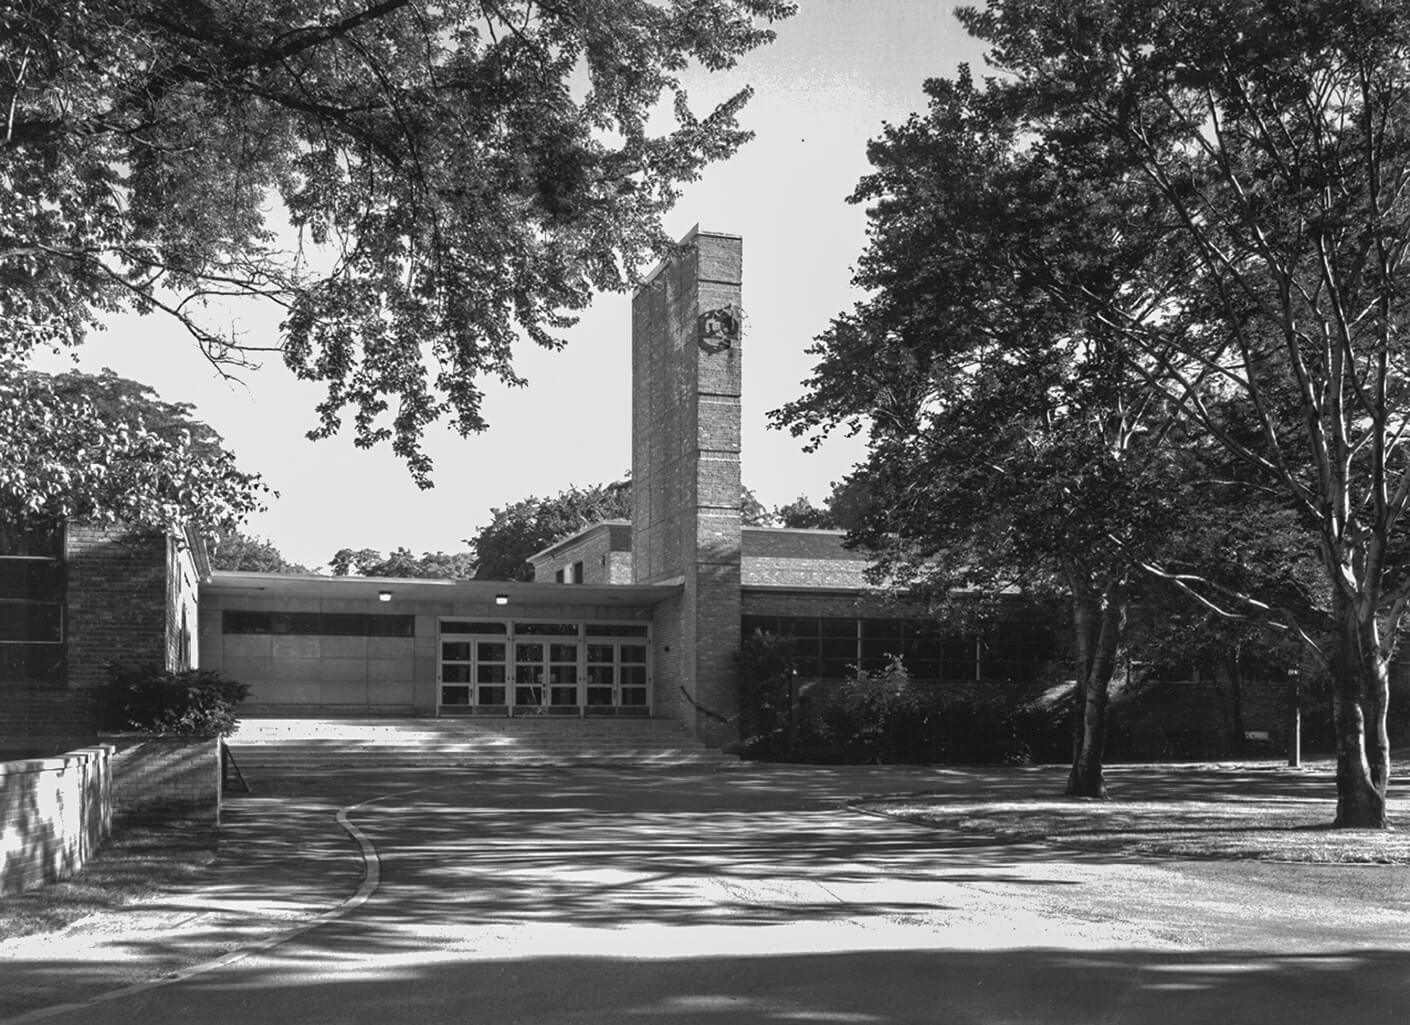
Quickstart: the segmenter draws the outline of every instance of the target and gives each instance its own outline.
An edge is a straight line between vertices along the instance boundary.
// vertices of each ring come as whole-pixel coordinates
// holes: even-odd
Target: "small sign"
[[[1270,738],[1270,732],[1266,730],[1252,730],[1250,731],[1245,731],[1244,736],[1246,740],[1255,741],[1268,741]]]

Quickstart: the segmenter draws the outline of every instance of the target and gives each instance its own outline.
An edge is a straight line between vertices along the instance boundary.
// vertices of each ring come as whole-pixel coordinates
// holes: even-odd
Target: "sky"
[[[851,270],[865,246],[865,210],[845,201],[868,168],[864,149],[886,122],[899,122],[925,105],[921,84],[927,77],[952,76],[961,62],[982,63],[982,48],[964,34],[947,3],[930,0],[800,0],[798,15],[778,25],[776,42],[747,56],[729,73],[687,75],[692,106],[699,114],[748,83],[756,90],[740,121],[757,135],[729,161],[711,167],[684,191],[666,227],[678,239],[694,226],[744,237],[742,480],[769,509],[805,495],[816,504],[865,452],[858,438],[830,440],[818,453],[804,454],[801,440],[768,427],[768,412],[800,396],[814,361],[804,351],[833,318],[862,296],[850,286]],[[231,382],[217,373],[181,331],[158,315],[116,317],[76,352],[81,370],[105,368],[152,386],[163,399],[193,404],[195,416],[218,430],[245,470],[259,472],[278,495],[246,524],[245,532],[269,539],[291,560],[318,570],[341,548],[455,552],[498,508],[527,497],[621,479],[630,468],[630,296],[600,295],[568,333],[566,349],[548,353],[527,343],[518,350],[516,368],[530,383],[520,390],[487,384],[487,432],[464,439],[439,426],[428,431],[425,448],[435,461],[435,488],[421,492],[390,449],[358,450],[346,436],[318,442],[306,440],[323,387],[294,379],[275,355]],[[257,345],[277,336],[277,311],[231,310],[232,326]]]

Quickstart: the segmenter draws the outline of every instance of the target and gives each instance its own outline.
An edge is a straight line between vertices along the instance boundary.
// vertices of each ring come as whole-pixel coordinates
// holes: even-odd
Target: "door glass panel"
[[[442,642],[442,657],[443,661],[469,662],[471,658],[471,645],[467,642]]]
[[[579,704],[578,687],[578,644],[554,643],[549,646],[549,704],[556,708],[574,708]]]

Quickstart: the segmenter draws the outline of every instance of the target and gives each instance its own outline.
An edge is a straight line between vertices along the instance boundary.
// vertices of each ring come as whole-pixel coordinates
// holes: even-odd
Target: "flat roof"
[[[509,596],[508,609],[545,605],[652,605],[680,594],[683,585],[596,585],[510,581],[305,575],[226,571],[214,571],[202,581],[201,588],[208,593],[230,596],[281,598],[327,598],[377,601],[379,591],[390,591],[394,600],[421,601],[491,601],[500,594]]]

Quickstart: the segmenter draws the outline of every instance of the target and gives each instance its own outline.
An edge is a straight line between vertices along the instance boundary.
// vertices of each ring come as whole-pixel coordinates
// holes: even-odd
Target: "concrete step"
[[[227,743],[242,772],[269,768],[285,771],[322,768],[429,767],[496,767],[508,765],[599,764],[628,765],[653,764],[717,764],[736,759],[706,747],[685,734],[679,721],[654,719],[466,718],[454,719],[318,719],[246,718]]]

